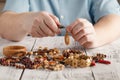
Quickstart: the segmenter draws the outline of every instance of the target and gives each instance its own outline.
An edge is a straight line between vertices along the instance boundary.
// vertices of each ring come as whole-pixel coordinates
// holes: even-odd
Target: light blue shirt
[[[117,1],[118,0],[7,0],[6,3],[5,8],[4,6],[4,11],[8,10],[17,12],[19,13],[24,12],[28,12],[32,11],[36,12],[41,11],[46,11],[51,13],[57,16],[60,20],[61,24],[66,25],[64,26],[68,25],[74,21],[78,18],[84,18],[88,20],[89,21],[94,24],[95,23],[102,17],[107,15],[110,14],[115,14],[120,15],[120,7]]]

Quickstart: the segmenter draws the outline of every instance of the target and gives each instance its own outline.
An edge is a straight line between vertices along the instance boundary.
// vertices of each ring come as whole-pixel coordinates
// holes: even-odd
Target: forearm
[[[120,16],[116,15],[110,15],[106,16],[102,18],[94,25],[96,33],[97,41],[97,45],[94,46],[97,47],[111,42],[116,39],[120,37],[120,21],[119,23],[120,19]]]
[[[31,13],[20,13],[20,14],[13,12],[5,12],[1,14],[0,17],[0,36],[9,40],[15,41],[19,41],[25,37],[30,30],[31,28],[32,22],[33,18],[32,20],[33,17],[31,17]]]

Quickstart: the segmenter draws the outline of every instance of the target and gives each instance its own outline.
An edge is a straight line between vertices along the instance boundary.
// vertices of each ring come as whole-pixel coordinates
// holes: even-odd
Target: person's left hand
[[[67,31],[71,33],[73,38],[81,44],[79,45],[81,45],[87,48],[93,48],[95,46],[96,42],[96,33],[94,28],[92,24],[93,23],[91,23],[85,19],[78,19],[75,21],[67,27]]]

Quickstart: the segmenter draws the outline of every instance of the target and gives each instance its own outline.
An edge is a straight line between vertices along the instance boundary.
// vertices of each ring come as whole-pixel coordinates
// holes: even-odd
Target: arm
[[[15,41],[19,41],[23,39],[24,37],[25,36],[26,36],[29,31],[30,30],[28,30],[23,27],[27,26],[27,27],[31,25],[32,23],[32,21],[28,23],[26,23],[26,19],[29,18],[30,14],[26,13],[22,13],[20,14],[13,12],[3,12],[2,14],[1,12],[0,19],[0,36],[3,38],[5,38],[9,40]],[[29,27],[28,29],[30,29]],[[28,18],[25,18],[26,17]],[[25,23],[27,24],[24,24]]]
[[[120,16],[111,14],[112,15],[108,15],[103,17],[94,25],[97,36],[95,37],[97,37],[98,45],[95,46],[95,47],[103,45],[111,42],[116,39],[120,37]]]
[[[53,15],[46,12],[34,12],[18,13],[13,12],[7,11],[9,12],[5,12],[0,15],[0,36],[9,40],[15,41],[19,41],[23,39],[28,33],[31,33],[32,36],[37,37],[52,36],[59,32],[57,25],[58,23],[59,25],[59,22],[57,18]],[[42,28],[42,32],[41,30]]]
[[[119,22],[120,20],[120,16],[112,14],[110,15],[108,15],[103,17],[94,25],[93,25],[88,21],[84,19],[79,19],[74,22],[70,25],[69,25],[67,29],[68,29],[68,30],[72,35],[74,39],[80,43],[80,45],[81,45],[87,48],[93,48],[98,47],[111,42],[116,39],[120,37],[120,22]]]

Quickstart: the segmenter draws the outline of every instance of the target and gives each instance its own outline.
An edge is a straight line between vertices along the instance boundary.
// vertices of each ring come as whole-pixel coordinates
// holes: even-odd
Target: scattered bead
[[[46,47],[45,48],[39,47],[40,48],[36,51],[30,52],[25,53],[28,54],[21,57],[6,57],[0,58],[0,65],[7,66],[11,66],[21,69],[26,69],[24,68],[31,69],[43,69],[41,68],[45,69],[59,71],[59,70],[63,70],[64,68],[65,67],[70,66],[68,67],[78,68],[78,67],[82,68],[90,66],[95,66],[97,61],[97,63],[107,64],[111,64],[111,62],[103,59],[107,57],[106,56],[105,54],[97,53],[96,56],[87,56],[83,51],[79,50],[69,49],[63,50],[63,52],[59,52],[61,51],[57,48],[49,49]],[[26,55],[30,55],[34,58],[32,58],[29,56]]]

